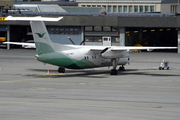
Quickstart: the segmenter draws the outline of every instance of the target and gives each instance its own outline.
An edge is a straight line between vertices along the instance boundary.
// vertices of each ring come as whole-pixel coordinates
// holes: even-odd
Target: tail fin
[[[37,54],[48,53],[54,52],[55,51],[53,45],[51,41],[47,30],[45,25],[43,21],[31,21],[30,23],[32,31],[33,37],[35,42]]]
[[[55,22],[60,20],[64,17],[53,18],[43,17],[37,16],[39,17],[15,17],[9,16],[4,20],[20,21],[31,21],[30,23],[34,39],[36,46],[36,48],[37,54],[48,53],[50,53],[55,51],[53,45],[51,41],[47,30],[45,25],[43,21],[50,21]]]

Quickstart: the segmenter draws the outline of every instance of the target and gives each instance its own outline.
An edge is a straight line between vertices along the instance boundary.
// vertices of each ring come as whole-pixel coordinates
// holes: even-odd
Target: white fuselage
[[[99,67],[108,66],[112,66],[112,59],[116,59],[117,61],[117,65],[124,65],[128,63],[129,63],[129,52],[127,51],[120,51],[113,53],[115,54],[111,53],[107,53],[107,56],[116,56],[113,58],[114,57],[110,58],[109,57],[107,58],[101,55],[100,51],[94,52],[95,51],[90,51],[90,49],[88,48],[82,48],[78,49],[74,49],[62,51],[62,53],[68,57],[68,58],[73,59],[80,61],[84,59],[84,61],[88,63],[88,62],[92,62],[94,65],[90,67]],[[119,57],[117,59],[116,55],[117,53]]]

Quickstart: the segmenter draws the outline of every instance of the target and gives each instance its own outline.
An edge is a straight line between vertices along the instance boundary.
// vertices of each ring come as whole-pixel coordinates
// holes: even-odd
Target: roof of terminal
[[[78,4],[74,1],[67,1],[63,0],[65,1],[62,0],[60,1],[38,1],[32,2],[34,1],[29,2],[25,2],[17,1],[14,2],[14,5],[21,4],[35,4],[33,5],[42,4],[47,4],[52,5],[50,4],[55,4],[63,6],[77,6]]]
[[[106,9],[102,7],[94,7],[96,8],[92,7],[60,7],[62,8],[68,12],[71,13],[100,13],[104,11],[106,11]]]
[[[171,14],[153,13],[107,13],[107,12],[105,8],[101,7],[69,7],[64,7],[66,6],[61,7],[57,5],[37,5],[27,4],[24,4],[20,5],[14,5],[15,10],[16,9],[20,9],[22,14],[31,15],[35,14],[42,15],[51,15],[49,14],[58,15],[79,15],[79,16],[83,15],[90,16],[88,15],[97,16],[105,15],[110,16],[123,16],[125,17],[132,16],[130,17],[135,16],[172,16],[175,14]],[[106,14],[101,14],[105,12],[106,12]],[[28,10],[30,11],[25,11]]]
[[[179,1],[175,0],[76,0],[76,2],[100,2],[104,3],[102,2],[109,3],[120,3],[125,2],[126,3],[130,2],[135,3],[176,3]]]
[[[58,5],[40,5],[26,4],[23,4],[19,5],[14,5],[14,8],[17,9],[23,10],[27,10],[27,9],[33,12],[49,12],[64,13],[88,13],[86,14],[91,13],[102,13],[100,12],[106,11],[106,9],[102,7],[95,7],[97,8],[93,7],[71,7],[73,6],[69,7],[61,7]]]

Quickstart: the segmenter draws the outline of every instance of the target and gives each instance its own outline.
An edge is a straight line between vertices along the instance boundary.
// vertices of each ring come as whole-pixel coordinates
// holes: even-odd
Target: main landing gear
[[[118,71],[125,71],[125,67],[123,65],[119,67]]]
[[[59,67],[58,70],[59,73],[65,73],[65,68]]]
[[[113,75],[117,75],[118,73],[118,71],[124,71],[125,69],[123,65],[118,68],[120,69],[116,70],[117,64],[117,60],[116,59],[112,59],[113,69],[111,69],[110,74]]]

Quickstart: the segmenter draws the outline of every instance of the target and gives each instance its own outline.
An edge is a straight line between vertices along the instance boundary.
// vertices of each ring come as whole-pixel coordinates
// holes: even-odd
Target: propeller
[[[75,45],[75,44],[71,38],[69,37],[68,37],[71,42]]]
[[[68,38],[75,46],[75,43],[73,41],[69,36]],[[79,44],[81,45],[86,41],[84,40]]]

